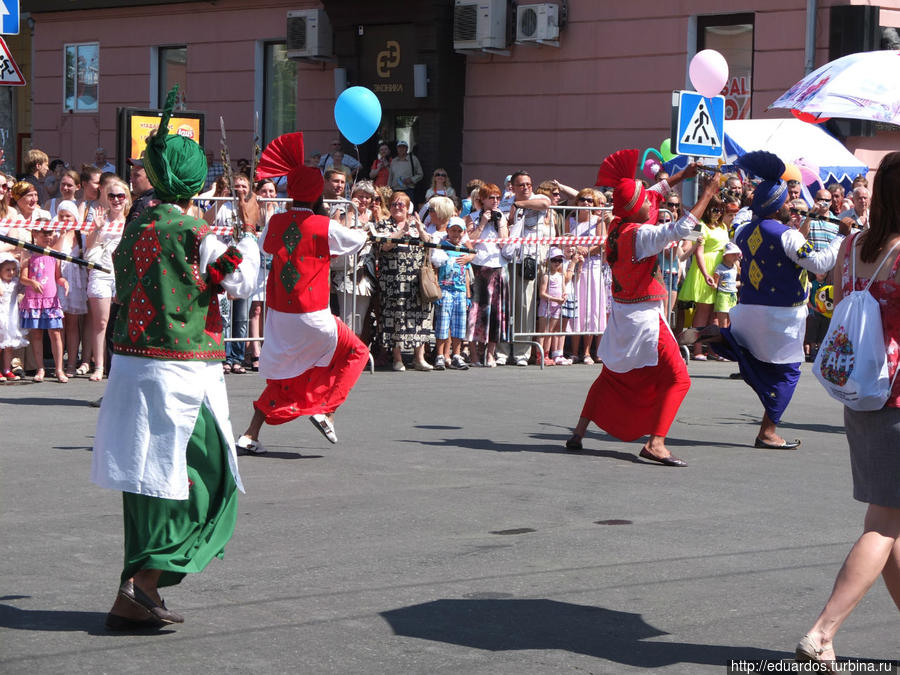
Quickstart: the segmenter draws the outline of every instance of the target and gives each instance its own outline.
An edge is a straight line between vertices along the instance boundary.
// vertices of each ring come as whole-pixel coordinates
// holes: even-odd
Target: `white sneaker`
[[[236,447],[241,449],[250,454],[260,455],[268,452],[262,444],[246,435],[242,435],[236,443]]]
[[[337,443],[337,438],[334,426],[325,414],[316,414],[309,417],[311,422],[323,435],[328,441],[334,444]]]
[[[561,355],[555,358],[555,364],[560,365],[567,366],[572,365],[573,361]]]
[[[498,366],[505,366],[507,363],[507,359],[506,355],[500,354],[495,357],[495,364]]]
[[[435,368],[423,360],[415,360],[413,364],[414,369],[418,371],[422,371],[424,372],[431,371]]]
[[[435,358],[434,365],[434,370],[441,371],[445,370],[446,366],[444,356],[440,355]]]
[[[528,366],[528,362],[527,358],[523,357],[518,357],[515,361],[515,365],[521,367],[526,367]]]

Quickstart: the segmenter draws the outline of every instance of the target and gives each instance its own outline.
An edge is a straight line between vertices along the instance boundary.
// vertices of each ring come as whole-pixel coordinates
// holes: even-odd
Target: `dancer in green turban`
[[[236,297],[247,297],[255,290],[259,261],[256,237],[248,231],[234,247],[219,242],[206,223],[185,214],[191,198],[202,188],[208,168],[202,148],[190,139],[167,133],[175,96],[175,88],[169,94],[158,132],[148,140],[142,161],[161,204],[146,210],[126,228],[114,258],[117,296],[122,304],[114,329],[114,355],[98,421],[92,464],[92,480],[98,485],[123,492],[125,557],[117,597],[106,619],[106,627],[113,631],[155,628],[185,621],[181,615],[165,607],[157,588],[179,583],[186,573],[201,572],[214,557],[222,557],[235,525],[240,481],[221,366],[224,346],[217,296],[223,290]]]

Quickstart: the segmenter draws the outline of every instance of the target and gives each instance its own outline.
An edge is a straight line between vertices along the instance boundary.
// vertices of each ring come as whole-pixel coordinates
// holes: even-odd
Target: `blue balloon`
[[[343,91],[336,100],[334,114],[336,125],[345,138],[355,145],[360,145],[370,138],[378,128],[380,124],[382,113],[381,105],[376,95],[367,88],[360,86],[354,86]]]

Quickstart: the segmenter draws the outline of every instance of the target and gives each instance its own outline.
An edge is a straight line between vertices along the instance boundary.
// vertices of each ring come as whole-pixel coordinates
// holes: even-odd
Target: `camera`
[[[489,220],[496,225],[501,220],[502,216],[502,212],[493,209],[490,213]]]

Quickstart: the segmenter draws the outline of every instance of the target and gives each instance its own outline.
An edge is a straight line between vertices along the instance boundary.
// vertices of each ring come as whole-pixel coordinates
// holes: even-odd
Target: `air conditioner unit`
[[[507,0],[455,0],[453,30],[454,50],[506,49],[507,45],[506,39],[507,33]]]
[[[287,13],[286,48],[286,58],[293,59],[326,60],[333,57],[332,40],[332,28],[325,10],[321,9],[292,10]]]
[[[518,5],[516,20],[516,43],[524,43],[552,44],[559,39],[559,5],[550,3]]]

